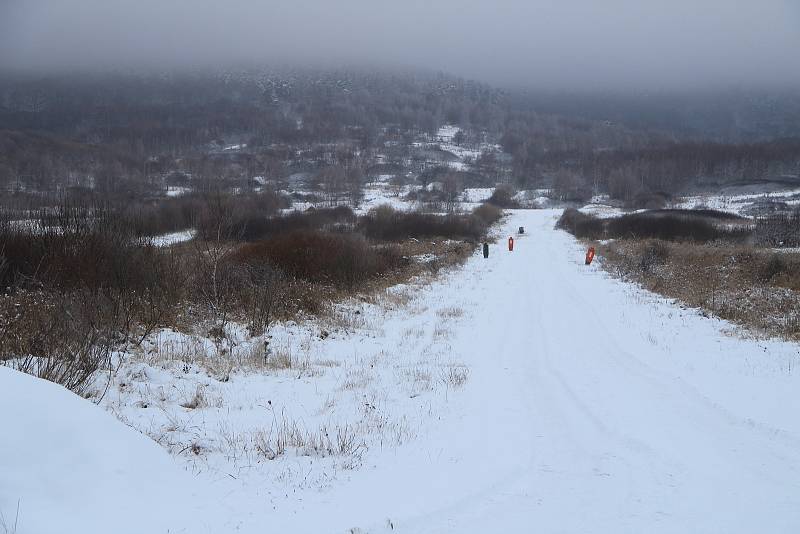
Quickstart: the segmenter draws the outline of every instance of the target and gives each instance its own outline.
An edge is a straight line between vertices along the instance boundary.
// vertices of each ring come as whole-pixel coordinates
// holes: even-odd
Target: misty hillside
[[[792,96],[723,94],[707,107],[710,96],[617,97],[559,96],[497,89],[485,84],[423,71],[314,70],[309,68],[160,74],[93,74],[65,76],[8,75],[0,83],[0,183],[15,190],[55,191],[77,186],[117,193],[170,185],[213,183],[235,187],[262,175],[281,182],[300,173],[313,174],[343,158],[357,161],[365,173],[411,173],[411,179],[429,181],[455,152],[467,150],[475,155],[462,170],[468,185],[488,186],[507,181],[521,188],[561,186],[563,197],[577,199],[602,192],[630,203],[653,193],[675,194],[690,188],[796,176],[800,143],[790,137],[800,131],[797,102]],[[459,128],[453,149],[443,150],[424,141],[448,124]]]
[[[721,89],[716,91],[702,90],[695,92],[631,92],[627,94],[572,92],[561,94],[539,91],[529,95],[537,110],[544,113],[583,118],[589,120],[606,120],[625,124],[634,129],[661,132],[675,139],[743,143],[800,136],[800,94],[788,89],[765,90]]]

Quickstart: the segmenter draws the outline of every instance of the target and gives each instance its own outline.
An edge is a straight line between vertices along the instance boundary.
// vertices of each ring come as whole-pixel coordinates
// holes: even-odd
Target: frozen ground
[[[147,376],[131,374],[131,393],[111,391],[105,401],[135,427],[150,416],[156,429],[177,413],[178,437],[214,432],[224,420],[235,431],[260,422],[270,429],[271,405],[309,430],[325,419],[331,426],[363,421],[372,404],[391,421],[408,420],[408,439],[377,444],[368,432],[361,435],[365,445],[357,455],[313,454],[296,449],[277,457],[231,463],[221,451],[175,454],[171,464],[155,444],[86,403],[40,384],[48,393],[29,410],[7,412],[4,430],[10,428],[15,439],[0,441],[0,472],[6,474],[0,489],[0,510],[8,517],[21,499],[21,532],[104,532],[119,531],[162,532],[187,516],[185,532],[399,532],[403,533],[482,532],[726,532],[796,532],[800,530],[800,353],[797,344],[741,337],[731,325],[689,310],[606,275],[599,266],[583,266],[584,250],[567,234],[553,229],[558,210],[516,211],[505,223],[504,232],[525,226],[511,253],[496,244],[487,261],[476,254],[466,265],[390,306],[365,302],[361,315],[367,324],[344,322],[324,339],[319,330],[308,333],[310,364],[294,373],[287,370],[228,377],[199,372],[200,365],[177,371],[157,357],[137,363]],[[0,368],[0,398],[5,406],[28,406],[27,385],[33,380]],[[441,379],[429,389],[414,387],[414,365]],[[90,487],[86,500],[54,490],[71,478],[77,480],[75,495]],[[135,399],[148,383],[154,407],[137,407]],[[371,379],[354,389],[343,387],[351,370],[356,383],[364,374]],[[205,381],[214,387],[195,404],[196,384]],[[88,519],[97,505],[99,516],[118,518],[110,526]],[[43,468],[35,462],[53,450],[55,458]],[[468,375],[453,379],[446,369],[451,364]],[[330,393],[333,407],[321,415],[316,408],[325,408]],[[135,459],[137,470],[133,474],[123,467]],[[284,339],[306,339],[299,330]],[[102,492],[90,484],[102,480]]]

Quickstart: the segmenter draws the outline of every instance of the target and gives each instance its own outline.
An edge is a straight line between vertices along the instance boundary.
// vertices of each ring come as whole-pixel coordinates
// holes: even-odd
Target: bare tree
[[[352,166],[346,170],[346,177],[347,193],[351,204],[354,208],[358,206],[363,198],[364,172],[360,166]]]
[[[319,171],[314,177],[313,182],[315,187],[321,194],[326,204],[332,206],[337,204],[344,198],[347,193],[348,188],[346,167],[338,165],[330,165]]]
[[[282,300],[284,285],[283,275],[279,271],[264,265],[259,266],[246,266],[245,271],[245,282],[244,293],[247,315],[248,327],[252,336],[265,335],[274,319]]]
[[[216,333],[221,335],[230,318],[230,313],[234,300],[233,288],[237,275],[233,266],[226,265],[225,261],[237,246],[236,241],[241,234],[243,228],[237,228],[234,217],[234,207],[228,198],[218,191],[206,195],[204,209],[198,224],[198,238],[193,241],[195,252],[195,289],[201,301],[211,313],[215,324],[214,329]]]
[[[570,169],[563,168],[558,170],[553,181],[553,193],[558,199],[566,201],[575,201],[582,202],[591,199],[591,187],[585,178],[578,173]]]
[[[448,172],[442,180],[442,193],[444,197],[445,207],[446,211],[453,212],[459,201],[459,197],[464,190],[463,181],[457,173],[453,172]]]

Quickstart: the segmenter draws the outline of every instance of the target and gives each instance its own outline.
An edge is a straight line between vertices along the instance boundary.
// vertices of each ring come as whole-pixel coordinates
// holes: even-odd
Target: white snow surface
[[[364,196],[355,213],[363,214],[367,212],[371,209],[383,205],[389,205],[394,209],[400,211],[408,211],[414,207],[414,204],[404,200],[403,196],[408,193],[410,189],[408,186],[398,187],[391,186],[386,180],[381,179],[370,183],[364,188]]]
[[[583,266],[584,249],[570,235],[553,229],[560,210],[514,211],[505,221],[502,238],[524,225],[511,253],[498,241],[485,261],[477,251],[464,267],[421,289],[410,307],[375,317],[380,332],[343,334],[334,343],[339,359],[381,349],[387,361],[417,358],[459,362],[470,370],[465,386],[428,391],[419,405],[390,373],[378,382],[395,408],[409,417],[415,432],[411,440],[365,451],[358,466],[330,472],[330,484],[304,484],[301,476],[281,485],[260,477],[261,469],[283,469],[287,464],[271,464],[229,474],[201,470],[192,477],[149,440],[88,403],[52,385],[0,368],[0,405],[21,408],[5,411],[0,449],[0,509],[7,518],[21,498],[21,532],[227,532],[370,533],[561,532],[565,533],[800,532],[800,349],[797,344],[743,336],[732,326],[610,277],[597,265]],[[285,374],[280,384],[262,383],[265,397],[304,402],[291,396],[294,387],[313,395],[315,378]],[[211,412],[196,409],[192,424],[200,429]],[[312,472],[317,458],[286,460]],[[446,334],[436,334],[435,317],[446,318]],[[421,332],[418,345],[407,339],[415,327]],[[462,314],[438,313],[459,308]]]
[[[148,239],[153,246],[160,247],[166,247],[193,239],[196,234],[196,230],[192,229],[163,234]]]
[[[462,195],[462,201],[464,202],[478,204],[487,200],[491,197],[494,191],[494,188],[466,188]]]
[[[206,532],[208,516],[203,507],[209,503],[196,493],[193,479],[160,447],[150,439],[128,428],[102,409],[59,386],[0,366],[0,403],[4,408],[0,440],[0,532],[14,532],[15,523],[17,534],[82,533]]]

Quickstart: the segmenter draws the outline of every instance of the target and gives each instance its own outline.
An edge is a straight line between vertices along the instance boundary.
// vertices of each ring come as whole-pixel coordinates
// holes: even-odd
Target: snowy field
[[[0,367],[0,404],[25,408],[5,415],[0,451],[0,509],[7,524],[20,508],[18,533],[197,532],[403,533],[526,532],[666,532],[800,532],[800,347],[796,344],[747,337],[730,325],[609,277],[599,265],[583,266],[584,249],[569,235],[553,229],[559,210],[513,211],[487,261],[479,255],[431,284],[410,284],[371,302],[347,303],[329,325],[284,325],[273,334],[274,358],[295,358],[296,365],[231,374],[200,359],[183,366],[176,363],[192,342],[169,332],[121,371],[99,408],[54,386]],[[322,446],[287,439],[279,455],[275,438],[284,421]],[[504,238],[520,225],[526,227],[511,253],[503,248]],[[339,440],[341,428],[355,429]]]
[[[196,234],[194,229],[187,230],[163,234],[149,238],[150,244],[157,247],[167,247],[193,239]]]
[[[713,194],[689,196],[681,198],[667,206],[668,208],[681,209],[712,209],[731,213],[743,216],[752,216],[754,211],[757,212],[759,207],[773,203],[785,204],[789,208],[800,208],[800,190],[795,189],[788,190],[741,194]],[[592,198],[591,202],[581,207],[579,211],[601,218],[608,218],[644,210],[628,210],[610,204],[607,194]]]
[[[791,207],[800,207],[800,190],[796,189],[761,193],[726,195],[704,195],[688,197],[676,203],[674,207],[684,209],[707,208],[743,215],[747,215],[748,210],[758,203],[769,202],[785,203]]]
[[[629,212],[621,208],[600,203],[595,203],[593,202],[580,208],[579,211],[599,218],[607,218],[616,217]]]
[[[399,211],[408,211],[414,208],[414,203],[405,201],[404,198],[414,187],[408,186],[397,187],[390,184],[391,175],[379,175],[372,181],[366,184],[363,191],[364,195],[358,207],[355,211],[360,214],[365,214],[371,209],[383,205],[388,205]]]

